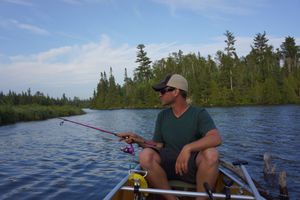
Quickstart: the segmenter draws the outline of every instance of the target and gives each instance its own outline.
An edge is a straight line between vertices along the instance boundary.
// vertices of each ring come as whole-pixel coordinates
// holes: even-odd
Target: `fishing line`
[[[109,131],[96,127],[86,124],[85,124],[78,122],[63,118],[59,117],[57,118],[62,120],[64,120],[60,122],[60,126],[62,126],[63,125],[65,121],[79,125],[93,129],[98,130],[98,131],[113,135],[117,137],[121,138],[125,139],[124,138],[120,136],[116,133]],[[121,148],[121,151],[125,152],[123,153],[128,153],[133,155],[134,153],[134,148],[132,144],[128,144],[130,145],[123,148]]]
[[[117,133],[106,130],[96,127],[86,124],[85,124],[78,122],[70,120],[69,120],[65,118],[58,117],[58,119],[64,120],[60,122],[60,125],[63,125],[64,123],[64,121],[70,122],[75,124],[83,126],[100,131],[101,132],[107,133],[123,139],[125,138],[120,136]],[[134,154],[134,149],[131,143],[129,147],[124,147],[126,148],[120,149],[126,153]],[[145,141],[142,142],[149,147],[154,148],[158,147],[155,144]],[[126,137],[125,139],[127,139]]]

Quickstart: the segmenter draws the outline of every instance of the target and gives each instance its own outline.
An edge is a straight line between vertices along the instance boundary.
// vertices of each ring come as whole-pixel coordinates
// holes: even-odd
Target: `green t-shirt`
[[[153,141],[160,142],[164,143],[164,147],[172,149],[176,151],[180,151],[183,147],[185,145],[201,138],[209,131],[216,128],[216,127],[212,119],[206,110],[202,108],[198,108],[193,106],[191,106],[178,118],[174,115],[172,109],[170,108],[163,110],[159,113],[156,121],[155,132],[153,137]]]

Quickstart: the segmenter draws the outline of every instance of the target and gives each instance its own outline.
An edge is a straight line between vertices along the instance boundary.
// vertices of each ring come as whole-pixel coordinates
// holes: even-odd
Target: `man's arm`
[[[206,135],[202,138],[200,139],[188,144],[184,146],[179,155],[176,162],[175,166],[175,170],[177,174],[183,175],[183,173],[187,173],[188,171],[188,162],[192,151],[193,152],[203,151],[204,149],[216,147],[220,145],[221,145],[222,140],[220,135],[217,129],[213,129],[206,133]]]
[[[159,150],[163,147],[163,143],[156,142],[151,140],[146,140],[142,137],[134,133],[118,133],[118,136],[122,138],[121,140],[123,140],[129,144],[134,143],[136,143],[143,148],[149,147],[154,148],[158,150]]]
[[[216,147],[220,145],[221,145],[222,141],[221,137],[217,129],[213,129],[206,133],[206,135],[202,138],[200,139],[188,144],[184,146],[184,150],[185,149],[191,152],[196,152],[201,151],[208,148]]]

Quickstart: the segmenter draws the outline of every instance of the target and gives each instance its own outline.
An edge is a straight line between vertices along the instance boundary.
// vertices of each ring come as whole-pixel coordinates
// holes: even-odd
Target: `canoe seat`
[[[169,180],[169,184],[172,188],[181,190],[186,191],[195,191],[196,189],[196,185],[194,184],[189,183],[177,180]]]

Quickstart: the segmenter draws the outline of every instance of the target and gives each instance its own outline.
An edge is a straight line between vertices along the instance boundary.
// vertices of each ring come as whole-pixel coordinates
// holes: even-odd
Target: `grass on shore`
[[[10,124],[22,121],[28,121],[43,120],[51,118],[53,118],[61,116],[68,116],[75,115],[84,114],[84,111],[77,107],[67,105],[61,106],[45,106],[34,104],[30,105],[20,105],[16,106],[8,105],[0,105],[0,126],[3,125]]]

